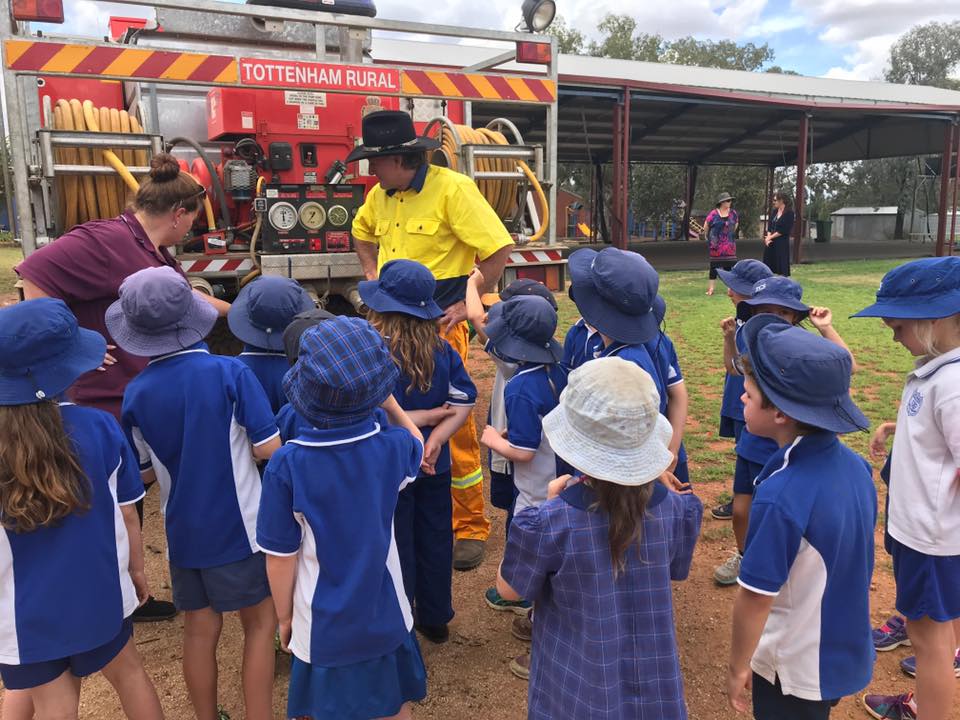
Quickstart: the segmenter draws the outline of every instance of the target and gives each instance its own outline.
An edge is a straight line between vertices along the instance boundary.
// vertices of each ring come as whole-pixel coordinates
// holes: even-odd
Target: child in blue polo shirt
[[[851,357],[853,372],[857,368],[849,349],[832,325],[832,312],[826,307],[811,307],[802,302],[803,290],[799,283],[785,277],[772,276],[755,283],[751,296],[737,303],[737,318],[727,318],[721,324],[724,335],[724,362],[728,374],[738,374],[737,360],[745,350],[739,328],[750,318],[760,314],[772,314],[795,326],[808,317],[822,337],[844,349]],[[777,450],[777,445],[770,438],[757,436],[745,427],[740,428],[736,444],[737,457],[734,477],[733,526],[737,549],[726,561],[715,569],[714,578],[718,585],[731,586],[736,584],[748,527],[750,507],[758,476],[768,460]]]
[[[78,327],[75,317],[61,300],[43,297],[0,309],[0,584],[4,610],[0,615],[0,674],[5,688],[3,717],[78,717],[81,678],[100,671],[115,688],[129,717],[159,720],[164,716],[157,694],[144,669],[132,637],[132,613],[149,595],[144,569],[139,520],[134,504],[145,494],[133,454],[115,418],[104,412],[57,400],[83,374],[102,365],[107,345],[100,334]]]
[[[364,319],[337,317],[306,329],[299,341],[299,359],[285,376],[284,389],[295,409],[310,425],[272,457],[265,472],[257,524],[257,542],[268,555],[267,568],[279,618],[281,643],[293,653],[286,717],[307,717],[317,720],[410,718],[409,704],[426,696],[426,674],[413,629],[412,611],[402,587],[398,542],[394,538],[394,521],[399,493],[419,476],[423,452],[422,435],[391,395],[400,374],[382,338]],[[375,415],[383,405],[395,426],[382,426]]]
[[[960,429],[960,257],[921,259],[896,267],[884,276],[874,304],[856,314],[861,317],[880,317],[893,332],[893,340],[901,344],[917,359],[915,368],[908,374],[901,399],[890,458],[886,538],[893,560],[897,611],[906,618],[906,633],[915,651],[916,694],[866,695],[863,703],[871,716],[896,720],[945,720],[954,714],[955,679],[960,636]]]
[[[432,642],[441,643],[449,638],[448,624],[454,614],[452,603],[453,532],[452,527],[451,464],[448,440],[466,421],[476,400],[476,389],[455,349],[439,335],[437,320],[443,312],[433,299],[436,282],[431,272],[422,264],[408,260],[394,260],[382,266],[378,280],[360,282],[359,294],[369,310],[368,319],[384,338],[400,371],[392,393],[424,436],[423,470],[414,484],[402,490],[397,503],[395,527],[405,590],[415,613],[417,630]]]
[[[740,330],[746,350],[740,362],[745,374],[744,414],[747,428],[756,435],[774,440],[779,447],[760,473],[752,505],[747,539],[738,579],[740,589],[734,605],[733,632],[727,687],[731,707],[740,712],[747,710],[746,692],[752,688],[754,718],[759,720],[826,719],[839,699],[865,688],[872,675],[874,655],[871,634],[869,597],[874,558],[874,531],[878,502],[869,463],[840,442],[838,434],[867,429],[868,421],[849,396],[852,360],[848,351],[824,338],[816,337],[769,313],[752,317]]]
[[[668,447],[673,429],[659,411],[659,398],[653,378],[632,363],[613,357],[594,360],[571,372],[559,405],[543,419],[543,431],[557,454],[581,472],[575,479],[559,478],[551,483],[547,502],[517,512],[496,583],[503,598],[530,597],[536,605],[528,697],[528,717],[534,720],[569,718],[600,720],[686,720],[687,714],[676,640],[671,583],[687,577],[700,526],[703,506],[695,496],[672,493],[656,481],[674,459]]]
[[[140,456],[141,473],[161,486],[174,604],[185,613],[183,659],[184,677],[198,718],[217,717],[216,651],[224,612],[238,611],[244,633],[243,687],[247,718],[271,718],[276,618],[267,582],[264,557],[256,543],[255,526],[261,483],[255,459],[266,460],[281,445],[274,419],[264,391],[249,368],[235,358],[211,355],[203,340],[215,324],[217,312],[193,293],[186,279],[168,267],[144,269],[128,277],[120,287],[119,298],[106,312],[106,325],[119,346],[132,354],[151,358],[149,365],[126,387],[121,418]]]
[[[287,401],[282,391],[282,379],[289,367],[283,344],[283,331],[297,314],[315,308],[314,302],[300,284],[291,279],[277,276],[264,276],[243,287],[228,311],[227,319],[230,330],[245,345],[238,359],[250,368],[265,390],[273,411],[277,413]]]
[[[724,349],[724,361],[725,375],[720,414],[719,436],[738,441],[744,425],[743,418],[743,405],[741,399],[743,392],[743,376],[732,366],[733,354],[733,347],[727,348],[726,337],[728,333],[732,334],[741,323],[732,317],[723,320],[720,325],[725,340]],[[749,299],[756,283],[773,275],[772,271],[762,262],[754,259],[746,259],[738,262],[730,270],[722,269],[717,270],[718,277],[727,287],[727,295],[735,309],[740,302]],[[728,520],[733,518],[733,500],[712,509],[711,514],[714,519]],[[742,541],[737,545],[742,549]]]
[[[655,337],[645,343],[646,348],[655,362],[658,374],[657,385],[666,389],[666,393],[661,398],[661,413],[665,415],[673,428],[673,434],[670,444],[670,450],[674,453],[675,461],[668,470],[679,485],[689,489],[690,483],[687,456],[683,440],[689,402],[688,395],[674,344],[663,328],[666,312],[666,300],[658,294],[654,301],[653,310],[659,331]]]

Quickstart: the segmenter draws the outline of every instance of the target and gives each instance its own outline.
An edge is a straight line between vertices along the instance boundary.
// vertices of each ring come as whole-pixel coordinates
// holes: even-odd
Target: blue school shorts
[[[343,666],[328,667],[306,663],[294,657],[291,665],[288,697],[287,718],[308,717],[314,720],[339,720],[388,717],[397,714],[405,703],[422,700],[426,695],[426,672],[416,638],[412,631],[397,649],[380,657]]]
[[[932,556],[913,550],[891,537],[891,552],[896,585],[896,610],[909,620],[917,620],[926,617],[938,622],[948,622],[960,617],[960,556]]]
[[[517,493],[514,485],[512,473],[502,473],[490,470],[490,500],[492,505],[497,508],[510,511],[513,507],[514,499]]]
[[[54,680],[69,670],[75,677],[82,678],[99,671],[111,662],[127,644],[133,633],[132,619],[128,618],[123,621],[120,632],[111,640],[103,645],[88,651],[59,659],[19,665],[0,664],[0,676],[5,687],[12,690],[23,690],[38,687]]]
[[[209,607],[219,613],[235,611],[256,605],[271,595],[265,567],[265,556],[261,551],[243,560],[209,568],[183,568],[170,564],[173,601],[178,611],[194,611]]]
[[[775,684],[770,683],[757,673],[753,673],[752,693],[754,720],[827,720],[834,706],[838,704],[839,700],[807,700],[784,694],[779,677],[775,678]]]
[[[734,476],[733,490],[735,494],[744,494],[753,495],[755,489],[754,480],[759,475],[765,464],[750,461],[738,455],[737,454]]]

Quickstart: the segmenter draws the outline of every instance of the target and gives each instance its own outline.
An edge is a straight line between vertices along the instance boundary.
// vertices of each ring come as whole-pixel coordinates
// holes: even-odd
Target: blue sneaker
[[[883,652],[892,650],[900,646],[910,646],[911,642],[907,635],[905,620],[897,614],[889,618],[880,628],[876,628],[872,632],[873,641],[875,649],[879,652]]]
[[[484,596],[487,605],[494,610],[499,611],[508,611],[525,617],[532,604],[526,600],[514,601],[510,601],[503,598],[494,586],[486,590]]]
[[[916,656],[911,656],[903,659],[900,663],[901,670],[912,677],[916,677]],[[954,669],[955,677],[960,678],[960,650],[957,651],[954,662]]]
[[[872,717],[881,720],[916,720],[917,716],[913,706],[913,693],[898,695],[863,695],[862,700],[863,706]]]

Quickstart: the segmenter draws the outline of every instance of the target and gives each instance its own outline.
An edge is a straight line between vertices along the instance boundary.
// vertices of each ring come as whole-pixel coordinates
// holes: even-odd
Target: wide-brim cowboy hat
[[[440,147],[440,142],[432,138],[417,135],[413,121],[410,115],[402,111],[385,110],[371,113],[364,117],[362,123],[362,144],[354,148],[345,159],[347,163],[379,156],[409,154],[434,150]]]

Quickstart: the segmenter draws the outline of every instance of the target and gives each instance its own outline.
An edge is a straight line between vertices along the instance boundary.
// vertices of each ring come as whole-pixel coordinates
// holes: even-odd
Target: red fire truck
[[[228,297],[261,273],[297,278],[322,303],[345,311],[359,306],[356,284],[361,275],[350,232],[351,220],[373,183],[364,162],[345,165],[343,159],[360,140],[362,116],[379,108],[410,111],[420,130],[443,141],[431,159],[472,176],[518,242],[504,279],[525,275],[562,288],[564,259],[549,220],[555,199],[557,58],[554,40],[528,32],[491,31],[376,18],[371,0],[276,0],[270,4],[240,4],[210,0],[128,0],[127,4],[155,8],[156,19],[112,18],[109,37],[98,39],[69,37],[31,30],[31,22],[62,20],[62,0],[13,0],[0,11],[4,82],[8,110],[15,230],[27,255],[78,222],[119,213],[155,153],[170,149],[208,191],[205,211],[177,254],[196,288]],[[526,145],[508,113],[517,103],[541,109],[547,140],[543,146]],[[551,0],[525,0],[522,10],[529,30],[540,29],[553,17]],[[472,119],[491,106],[507,111],[476,128]],[[448,41],[437,53],[438,37]],[[468,66],[459,56],[475,58]]]

